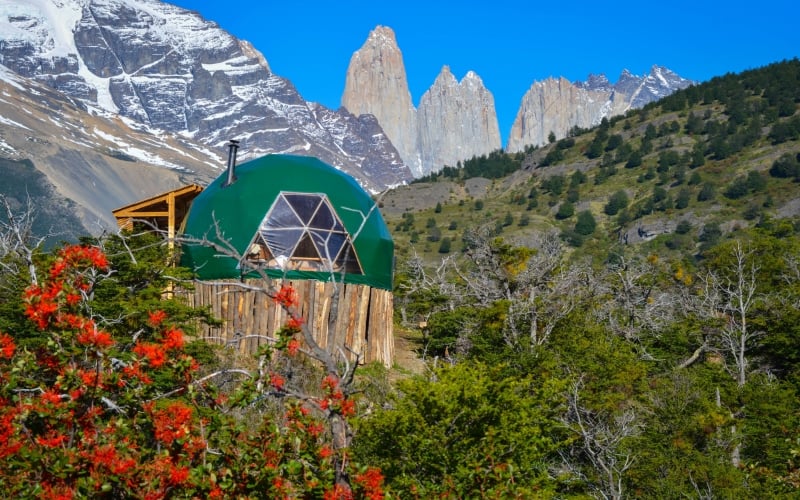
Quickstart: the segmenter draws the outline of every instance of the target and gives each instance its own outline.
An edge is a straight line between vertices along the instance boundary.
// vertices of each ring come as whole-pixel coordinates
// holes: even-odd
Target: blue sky
[[[686,78],[702,81],[730,72],[737,72],[800,56],[800,3],[795,0],[764,0],[757,2],[704,0],[640,1],[619,0],[615,2],[573,0],[568,2],[526,0],[460,1],[305,1],[239,0],[231,3],[214,0],[178,0],[169,2],[196,11],[240,39],[250,41],[265,57],[274,73],[291,80],[305,99],[336,109],[340,103],[350,56],[364,44],[371,30],[380,25],[393,28],[403,57],[414,106],[446,64],[460,81],[469,69],[477,73],[494,97],[504,146],[524,94],[535,81],[562,76],[571,81],[585,80],[590,73],[603,73],[614,83],[623,69],[642,76],[655,64],[667,67]]]

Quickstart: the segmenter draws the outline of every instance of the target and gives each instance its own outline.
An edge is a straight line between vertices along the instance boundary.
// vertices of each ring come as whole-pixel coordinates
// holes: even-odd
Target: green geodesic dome
[[[226,186],[227,174],[221,175],[194,199],[181,232],[190,241],[206,240],[219,245],[230,245],[242,259],[232,258],[206,244],[186,244],[182,245],[181,264],[194,270],[198,279],[206,280],[255,276],[258,268],[270,276],[363,284],[387,290],[392,290],[393,260],[393,242],[387,227],[374,201],[350,176],[313,157],[273,154],[240,164],[235,169],[236,181]]]

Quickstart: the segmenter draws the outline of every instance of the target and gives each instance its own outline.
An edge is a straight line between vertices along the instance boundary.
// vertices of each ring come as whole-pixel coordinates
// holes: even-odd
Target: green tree
[[[768,173],[773,177],[780,178],[795,178],[800,177],[800,163],[798,160],[797,156],[789,154],[783,154],[779,159],[775,160]]]
[[[689,164],[690,168],[696,168],[704,165],[706,160],[705,157],[705,152],[701,144],[699,142],[692,150],[690,163]]]
[[[548,470],[548,458],[562,446],[563,428],[559,421],[559,406],[564,384],[554,377],[504,376],[502,367],[489,367],[479,363],[463,362],[452,366],[437,369],[429,379],[415,378],[400,381],[389,405],[361,423],[354,449],[355,458],[380,467],[385,474],[388,488],[402,498],[422,497],[465,498],[469,497],[498,498],[549,496],[555,493],[556,481]]]
[[[757,171],[753,170],[753,171],[748,172],[746,180],[748,189],[751,191],[756,192],[765,190],[767,186],[767,181],[764,175]]]
[[[580,170],[575,170],[570,177],[570,181],[569,186],[572,188],[577,188],[578,186],[587,182],[588,178],[585,173]]]
[[[713,199],[715,195],[715,189],[713,184],[708,182],[704,182],[697,196],[697,201],[703,202],[704,201],[709,201]]]
[[[688,234],[692,229],[692,223],[685,219],[682,219],[678,224],[676,227],[675,232],[682,235],[684,234]]]
[[[688,207],[690,202],[691,194],[690,190],[686,188],[682,188],[678,193],[675,203],[675,208],[679,209],[683,209]]]
[[[561,194],[566,184],[566,180],[563,175],[557,174],[558,175],[553,175],[543,181],[542,182],[541,186],[545,191],[549,191],[552,195],[557,196]]]
[[[728,186],[724,192],[725,197],[732,199],[738,199],[743,197],[749,193],[748,181],[746,177],[742,176],[737,178]]]
[[[445,237],[441,239],[440,246],[439,245],[438,253],[445,254],[449,253],[451,250],[451,241],[449,237]]]
[[[575,231],[579,234],[586,236],[593,234],[596,228],[596,221],[590,210],[585,210],[578,213],[576,222],[575,227]]]
[[[625,165],[625,168],[636,168],[642,164],[642,159],[643,155],[641,151],[637,150],[631,153]]]
[[[629,202],[627,194],[624,190],[619,190],[610,197],[608,202],[604,208],[604,212],[608,215],[612,216],[617,214],[621,210],[627,207]]]
[[[580,191],[577,189],[569,189],[567,192],[566,200],[570,202],[571,203],[577,203],[580,199]]]
[[[555,217],[560,220],[566,219],[573,216],[575,212],[575,208],[573,204],[568,201],[565,201],[561,203]]]
[[[617,148],[623,144],[623,137],[619,134],[612,134],[608,139],[608,141],[605,147],[605,151],[611,151]]]

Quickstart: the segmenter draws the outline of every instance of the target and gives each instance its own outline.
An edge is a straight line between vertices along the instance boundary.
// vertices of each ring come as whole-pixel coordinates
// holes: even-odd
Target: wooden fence
[[[354,353],[359,353],[363,363],[380,362],[390,368],[394,357],[393,318],[393,297],[391,291],[374,288],[364,285],[298,280],[245,281],[225,280],[221,281],[196,283],[194,291],[187,291],[189,304],[195,306],[210,306],[212,314],[223,321],[222,326],[201,325],[199,335],[205,340],[238,348],[241,352],[254,352],[288,320],[286,312],[266,294],[255,289],[277,290],[282,283],[289,283],[297,291],[299,302],[298,312],[320,346],[338,354],[339,347],[346,346],[350,349],[342,349],[352,362],[355,358]],[[332,311],[335,293],[338,298],[337,311]]]

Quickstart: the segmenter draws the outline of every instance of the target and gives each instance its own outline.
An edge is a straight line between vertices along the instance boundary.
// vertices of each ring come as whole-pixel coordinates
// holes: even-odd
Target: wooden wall
[[[338,352],[337,346],[345,345],[361,355],[362,363],[380,362],[388,367],[392,366],[394,355],[393,320],[393,297],[391,291],[361,285],[301,280],[272,280],[266,284],[266,289],[277,290],[283,282],[291,284],[297,292],[300,304],[298,313],[305,319],[305,323],[321,347]],[[195,290],[187,292],[190,305],[199,306],[209,305],[214,316],[224,321],[220,327],[201,326],[199,335],[210,342],[236,347],[243,352],[253,352],[267,340],[254,335],[271,336],[287,321],[287,313],[266,294],[240,286],[242,282],[231,280],[195,284]],[[261,279],[243,283],[253,288],[264,287],[265,283]],[[338,295],[338,312],[332,312],[334,292]],[[334,318],[334,327],[329,329],[329,322]],[[351,361],[355,358],[345,349]]]

